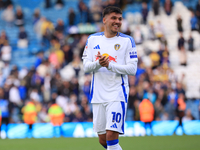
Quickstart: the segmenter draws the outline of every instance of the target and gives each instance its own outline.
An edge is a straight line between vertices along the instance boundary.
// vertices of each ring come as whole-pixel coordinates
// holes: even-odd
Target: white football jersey
[[[90,97],[90,103],[102,103],[112,101],[122,101],[127,102],[129,93],[128,76],[126,75],[135,75],[137,68],[137,60],[138,62],[136,47],[133,38],[125,34],[119,33],[114,37],[110,38],[106,38],[103,32],[98,32],[100,33],[93,34],[89,36],[83,53],[82,60],[83,58],[84,71],[87,73],[91,72],[93,74],[91,82]],[[97,55],[98,51],[102,54],[101,55],[109,57],[109,64],[108,68],[100,66]]]

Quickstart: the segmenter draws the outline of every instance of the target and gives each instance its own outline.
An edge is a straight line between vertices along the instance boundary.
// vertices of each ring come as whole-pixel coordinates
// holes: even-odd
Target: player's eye
[[[116,16],[112,16],[111,19],[116,20],[118,18]]]

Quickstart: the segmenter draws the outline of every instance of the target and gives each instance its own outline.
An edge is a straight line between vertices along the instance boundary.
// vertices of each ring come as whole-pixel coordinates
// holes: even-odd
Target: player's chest
[[[92,44],[93,52],[93,56],[95,60],[99,60],[98,59],[96,56],[98,52],[99,51],[103,57],[104,56],[109,57],[110,62],[116,62],[124,60],[126,49],[125,44],[121,41],[118,40],[114,41],[106,41],[106,42],[102,40],[103,41],[98,41]]]

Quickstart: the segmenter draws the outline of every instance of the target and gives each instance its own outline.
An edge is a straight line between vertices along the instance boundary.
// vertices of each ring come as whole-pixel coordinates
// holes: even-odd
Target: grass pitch
[[[101,150],[105,149],[98,143],[98,138],[62,138],[40,139],[35,139],[31,138],[33,139],[3,139],[5,140],[0,139],[0,150]],[[124,150],[199,150],[200,148],[200,136],[188,136],[184,135],[186,136],[159,136],[131,137],[120,137],[119,141],[121,146]]]

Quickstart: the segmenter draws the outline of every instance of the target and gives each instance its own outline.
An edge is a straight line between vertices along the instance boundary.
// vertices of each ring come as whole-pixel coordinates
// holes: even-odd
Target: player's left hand
[[[103,56],[101,55],[99,51],[98,52],[97,57],[99,58],[99,62],[101,66],[106,67],[108,67],[109,63],[109,57]]]

